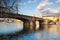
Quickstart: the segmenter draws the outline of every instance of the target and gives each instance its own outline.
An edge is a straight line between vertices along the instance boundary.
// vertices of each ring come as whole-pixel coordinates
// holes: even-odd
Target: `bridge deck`
[[[4,11],[0,12],[0,18],[13,18],[22,19],[26,19],[31,20],[33,18],[37,20],[41,20],[42,18],[35,17],[31,16],[24,15],[13,13],[2,12]]]

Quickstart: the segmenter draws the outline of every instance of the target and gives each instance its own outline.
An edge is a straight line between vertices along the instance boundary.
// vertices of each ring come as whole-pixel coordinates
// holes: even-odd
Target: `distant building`
[[[44,19],[48,19],[53,21],[57,23],[55,24],[60,24],[60,16],[45,16],[41,17]]]

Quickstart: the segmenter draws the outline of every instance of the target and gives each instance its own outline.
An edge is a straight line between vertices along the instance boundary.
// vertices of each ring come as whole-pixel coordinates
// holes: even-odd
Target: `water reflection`
[[[49,31],[48,35],[49,33],[49,39],[58,40],[59,40],[59,34],[60,36],[59,31],[58,29],[59,25],[51,25],[50,27],[52,28],[49,28],[48,33]]]
[[[22,40],[26,40],[27,39],[23,39],[23,38],[27,38],[28,40],[30,39],[30,40],[34,39],[39,40],[59,40],[60,38],[60,33],[59,35],[60,31],[59,33],[59,27],[60,25],[45,25],[43,26],[47,28],[44,28],[44,30],[38,31],[30,35],[28,34],[30,36],[25,35],[28,37],[22,37],[22,39]],[[33,38],[30,37],[31,35],[32,37]],[[46,27],[46,26],[47,26],[48,27]],[[28,38],[29,38],[29,39],[28,39]]]
[[[59,28],[60,30],[59,25],[46,25],[43,27],[47,26],[47,28],[46,28],[42,31],[35,33],[35,35],[37,39],[38,40],[59,40],[60,39],[60,35],[59,32],[60,34]],[[49,30],[46,30],[47,29]]]
[[[0,22],[0,34],[4,34],[11,33],[15,33],[15,31],[19,31],[23,29],[23,23],[22,22],[20,23],[13,23],[15,22],[10,23],[4,22]],[[20,28],[20,26],[21,26],[21,27]]]
[[[13,40],[60,40],[60,25],[43,25],[44,30],[43,28],[43,30],[39,30],[35,32],[22,34],[18,34],[20,35],[16,37],[16,36],[9,38],[7,35],[6,40],[8,39]],[[16,35],[17,35],[17,34],[16,33]],[[6,35],[5,34],[5,36],[6,36]]]

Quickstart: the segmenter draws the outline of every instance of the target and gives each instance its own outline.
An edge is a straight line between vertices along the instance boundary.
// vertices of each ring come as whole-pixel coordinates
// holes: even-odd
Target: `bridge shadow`
[[[10,40],[14,39],[17,40],[19,38],[17,37],[22,37],[23,34],[23,36],[31,33],[35,33],[36,31],[36,30],[32,31],[33,30],[29,31],[27,28],[27,30],[17,31],[18,32],[8,34],[0,35],[0,40]],[[37,31],[42,31],[46,28],[44,27],[48,27],[48,29],[49,29],[48,25],[41,24],[40,27],[42,27],[38,30]]]
[[[29,30],[22,30],[22,31],[18,31],[14,33],[9,33],[9,34],[2,34],[2,35],[0,35],[0,40],[11,40],[14,39],[17,40],[18,37],[22,37],[22,35],[26,35],[31,33],[35,33],[36,31],[32,31],[32,30],[30,31]],[[39,29],[42,30],[42,29]],[[38,30],[37,31],[38,31]]]
[[[22,31],[19,31],[14,33],[4,34],[0,35],[0,40],[9,40],[16,39],[17,40],[17,38],[22,36],[23,35],[30,33],[30,32],[27,31],[26,33],[23,29]]]
[[[0,39],[3,40],[12,40],[10,39],[15,38],[17,40],[17,37],[21,37],[22,35],[32,33],[36,32],[35,27],[36,29],[36,23],[35,23],[38,19],[39,21],[39,25],[40,25],[39,29],[42,30],[44,29],[44,25],[41,23],[43,23],[43,19],[35,17],[28,16],[24,15],[16,14],[3,12],[1,13],[0,11],[1,15],[0,13],[0,18],[13,18],[21,20],[24,22],[23,25],[23,29],[24,30],[13,33],[8,34],[0,35]]]

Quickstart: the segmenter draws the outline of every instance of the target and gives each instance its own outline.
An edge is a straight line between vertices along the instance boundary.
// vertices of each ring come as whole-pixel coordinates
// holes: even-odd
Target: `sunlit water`
[[[10,40],[60,40],[60,25],[44,25],[44,27],[43,25],[44,29],[39,31],[37,31],[33,33],[24,34],[15,38],[11,38]],[[24,29],[23,28],[22,24],[18,23],[16,26],[16,23],[1,23],[0,21],[0,34],[5,33],[10,33],[20,30]],[[17,25],[17,29],[16,27]],[[8,40],[7,38],[6,40]],[[3,28],[3,26],[4,26],[4,27]]]
[[[42,30],[41,31],[37,31],[37,32],[25,35],[24,35],[20,38],[19,36],[19,39],[24,40],[60,40],[60,25],[48,25],[50,26],[46,25],[46,26],[50,28]],[[45,26],[44,25],[44,27],[45,27]]]
[[[0,23],[0,35],[3,34],[14,33],[23,29],[23,23],[22,22],[20,23],[14,23],[13,21],[13,23],[1,22]]]

